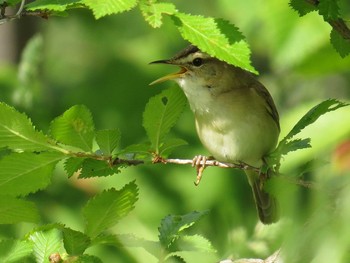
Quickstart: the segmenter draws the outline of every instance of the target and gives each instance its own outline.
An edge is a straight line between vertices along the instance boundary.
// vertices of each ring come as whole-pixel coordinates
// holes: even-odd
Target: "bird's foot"
[[[196,167],[197,174],[196,181],[193,183],[197,186],[198,186],[202,178],[203,172],[205,170],[206,166],[206,161],[210,159],[212,159],[212,157],[208,157],[200,155],[196,156],[195,156],[192,161],[192,167]]]

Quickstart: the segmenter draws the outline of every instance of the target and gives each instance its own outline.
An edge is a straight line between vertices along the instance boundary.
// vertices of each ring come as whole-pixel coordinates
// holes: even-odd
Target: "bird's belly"
[[[223,120],[219,120],[216,118],[215,120],[202,122],[197,120],[196,122],[197,132],[202,143],[207,149],[217,160],[225,162],[232,162],[241,161],[253,165],[260,165],[262,157],[271,151],[275,147],[278,134],[277,128],[273,129],[270,127],[274,127],[274,123],[266,123],[257,121],[251,122],[242,121],[231,118],[227,121]]]

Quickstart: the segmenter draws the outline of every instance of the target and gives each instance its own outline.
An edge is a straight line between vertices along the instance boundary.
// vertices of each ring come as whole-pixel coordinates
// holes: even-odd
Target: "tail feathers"
[[[279,210],[278,203],[275,197],[263,190],[263,187],[260,180],[259,176],[255,172],[251,171],[247,171],[246,173],[248,177],[249,182],[252,188],[254,198],[256,205],[257,210],[260,221],[264,224],[269,224],[277,222],[279,219]]]

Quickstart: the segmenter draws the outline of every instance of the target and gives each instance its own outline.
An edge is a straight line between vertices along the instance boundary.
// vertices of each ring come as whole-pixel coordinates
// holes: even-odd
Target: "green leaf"
[[[74,263],[103,263],[103,261],[99,258],[95,256],[84,254],[85,255],[81,255],[75,258],[74,259]]]
[[[0,199],[0,224],[14,224],[22,222],[26,222],[37,223],[39,219],[39,213],[37,208],[35,204],[31,202],[23,200],[8,196],[3,195]]]
[[[118,247],[118,248],[123,246],[126,247],[141,247],[151,254],[155,256],[157,258],[159,258],[161,253],[161,248],[159,244],[159,242],[146,240],[142,238],[137,237],[132,234],[120,234],[116,235],[106,234],[101,234],[92,240],[94,246],[95,245],[100,244]]]
[[[171,215],[167,216],[163,219],[162,220],[159,229],[158,227],[159,233],[159,240],[163,247],[168,247],[178,238],[181,231],[188,228],[201,218],[208,213],[208,211],[200,212],[195,211],[182,216],[176,215]]]
[[[33,252],[37,263],[48,263],[48,259],[51,254],[55,253],[59,253],[63,251],[62,241],[60,233],[60,231],[56,229],[51,229],[47,231],[37,231],[32,234],[29,236],[29,240],[33,243]]]
[[[332,28],[331,35],[331,43],[336,51],[337,51],[342,58],[343,58],[349,55],[350,53],[350,40],[348,39],[344,39],[343,36],[340,35],[339,32],[333,29]]]
[[[107,15],[120,13],[123,12],[130,10],[136,6],[137,2],[137,0],[97,0],[99,1],[93,0],[81,0],[82,4],[83,3],[91,9],[92,9],[94,15],[96,19],[98,19],[102,17]]]
[[[92,117],[90,112],[85,106],[81,105],[75,105],[69,109],[60,116],[53,120],[51,124],[51,133],[54,138],[60,142],[69,145],[80,148],[85,151],[92,151],[92,145],[94,137],[94,125]]]
[[[206,18],[202,16],[197,16],[180,13],[175,13],[172,17],[176,26],[177,26],[183,38],[189,41],[203,51],[219,59],[227,62],[231,64],[249,71],[257,74],[257,71],[250,65],[250,49],[243,36],[236,27],[230,24],[229,22],[222,19]]]
[[[316,6],[311,4],[304,0],[291,0],[289,4],[291,8],[298,12],[299,16],[303,16],[310,12],[317,10],[317,8]]]
[[[115,165],[111,166],[105,161],[96,160],[92,159],[85,159],[83,163],[82,164],[82,169],[80,175],[79,173],[79,178],[101,177],[103,177],[115,174],[120,172],[119,168],[125,166],[123,165]]]
[[[89,237],[87,236],[83,233],[82,232],[73,230],[69,228],[64,228],[62,232],[63,234],[63,241],[65,249],[69,255],[78,255],[83,254],[85,250],[89,247],[91,242]]]
[[[175,87],[163,91],[163,92],[151,98],[147,104],[145,110],[143,114],[143,125],[145,129],[149,139],[156,153],[159,153],[161,143],[162,143],[165,136],[175,124],[182,112],[186,104],[186,100],[185,96],[179,88]]]
[[[116,224],[119,220],[127,215],[130,211],[134,209],[134,205],[138,198],[138,190],[137,186],[134,181],[126,185],[120,190],[111,189],[103,192],[91,199],[89,201],[86,205],[83,210],[83,214],[86,222],[86,229],[85,233],[90,237],[94,237],[100,234],[100,233]]]
[[[290,152],[295,151],[301,149],[310,148],[311,146],[310,142],[310,138],[305,138],[307,139],[297,139],[289,141],[282,145],[284,146],[280,148],[276,148],[279,150],[277,151],[279,155],[285,155],[289,153]]]
[[[195,235],[191,236],[185,235],[186,236],[181,236],[176,242],[179,251],[195,251],[204,252],[215,253],[216,251],[209,240],[199,235]]]
[[[0,147],[7,147],[10,149],[17,151],[39,151],[46,150],[52,146],[48,144],[48,139],[40,132],[36,131],[33,125],[28,117],[24,114],[20,113],[13,108],[5,104],[0,102]]]
[[[103,154],[108,156],[112,154],[112,153],[119,145],[121,135],[119,130],[117,129],[113,129],[115,130],[101,130],[96,132],[96,141],[100,149],[103,153]]]
[[[339,16],[339,10],[338,1],[340,0],[320,0],[317,6],[319,10],[319,14],[323,16],[326,21],[327,21],[331,19],[337,19]]]
[[[66,157],[63,154],[51,152],[33,153],[24,152],[22,153],[14,153],[4,157],[0,161],[0,195],[7,195],[15,196],[26,195],[35,192],[46,187],[50,182],[53,170],[57,162]]]
[[[82,168],[82,165],[85,160],[85,158],[80,158],[73,157],[66,159],[64,163],[64,168],[69,178],[74,175],[75,172],[79,172],[77,171]]]
[[[22,262],[23,259],[31,255],[32,254],[33,246],[31,243],[25,240],[3,240],[1,241],[0,242],[0,262],[7,263]]]
[[[37,101],[41,99],[41,91],[42,93],[40,82],[39,71],[43,55],[43,38],[41,34],[37,34],[30,38],[21,55],[21,59],[18,68],[18,84],[16,88],[13,93],[13,101],[15,105],[23,107],[28,109],[33,108],[33,106]]]
[[[152,153],[151,146],[149,143],[145,143],[143,144],[135,144],[128,146],[119,152],[118,155],[123,155],[127,156],[128,159],[146,159],[152,157]]]
[[[166,139],[160,146],[160,150],[159,155],[163,157],[165,157],[169,156],[174,149],[178,147],[183,146],[188,144],[187,142],[181,139],[177,138],[168,138],[170,139]]]
[[[349,105],[349,104],[341,102],[335,99],[329,99],[322,102],[314,107],[305,114],[285,137],[282,141],[286,141],[290,139],[300,132],[303,129],[307,126],[313,123],[321,116],[328,112],[330,112]]]
[[[165,14],[172,15],[177,12],[175,5],[171,3],[149,3],[149,1],[141,1],[140,6],[140,7],[142,14],[147,22],[154,28],[159,28],[162,24],[162,15]]]
[[[77,4],[81,3],[81,0],[37,0],[35,1],[30,3],[26,5],[26,9],[29,10],[33,11],[34,10],[48,10],[61,12],[67,10],[67,8],[71,6],[75,6]]]
[[[276,149],[268,156],[267,161],[270,167],[275,165],[279,166],[281,156],[297,150],[311,147],[309,138],[303,139],[297,139],[291,140],[296,135],[303,129],[313,123],[321,116],[324,114],[349,105],[349,104],[341,102],[337,100],[333,99],[328,100],[324,101],[319,104],[315,106],[304,115],[297,123],[292,129],[279,143]]]
[[[0,0],[0,4],[3,4],[5,2],[10,5],[15,5],[21,2],[21,0]]]

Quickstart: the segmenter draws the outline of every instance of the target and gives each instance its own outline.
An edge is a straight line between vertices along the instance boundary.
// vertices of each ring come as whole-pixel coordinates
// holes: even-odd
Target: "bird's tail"
[[[272,195],[264,191],[263,187],[262,178],[260,174],[254,171],[245,171],[249,182],[252,188],[254,198],[256,205],[257,210],[260,221],[264,224],[269,224],[277,222],[279,218],[279,209],[278,204],[276,198]]]

